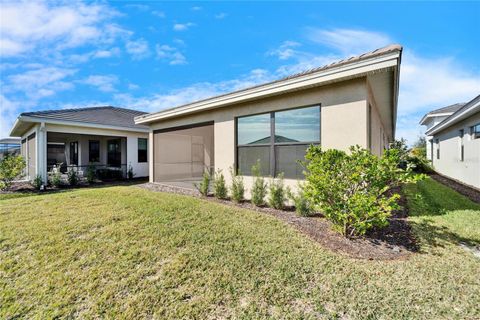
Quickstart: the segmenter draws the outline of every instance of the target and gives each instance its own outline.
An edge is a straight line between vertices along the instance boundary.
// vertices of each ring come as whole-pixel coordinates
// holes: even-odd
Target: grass
[[[457,245],[459,239],[471,242],[480,240],[480,207],[433,181],[429,180],[405,189],[411,201],[412,223],[422,245],[422,252],[406,260],[394,261],[370,261],[350,259],[322,248],[287,225],[265,214],[177,195],[156,193],[129,186],[71,190],[61,193],[16,197],[0,196],[0,318],[150,318],[167,319],[190,318],[345,318],[350,319],[479,318],[478,299],[480,295],[480,261]]]

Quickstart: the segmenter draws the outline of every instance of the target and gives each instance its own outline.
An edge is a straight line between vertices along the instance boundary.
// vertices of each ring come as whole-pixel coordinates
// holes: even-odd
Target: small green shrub
[[[42,175],[36,175],[34,179],[33,179],[31,183],[33,187],[37,190],[40,190],[43,184],[43,180],[41,176]]]
[[[62,184],[61,174],[60,171],[56,171],[58,172],[53,173],[51,177],[50,183],[55,187],[59,188]]]
[[[262,206],[265,205],[265,198],[267,194],[267,188],[268,186],[265,180],[261,175],[261,165],[259,160],[258,159],[256,165],[252,166],[252,172],[254,176],[253,186],[251,192],[251,201],[254,205],[258,206]]]
[[[18,156],[6,155],[0,162],[0,190],[4,190],[10,188],[12,183],[14,179],[20,176],[25,167],[25,161],[22,156]]]
[[[283,177],[284,177],[283,173],[281,173],[277,176],[278,177],[271,180],[268,188],[269,190],[269,194],[268,203],[270,207],[281,210],[284,209],[286,198],[287,193],[285,188],[284,186]]]
[[[227,199],[228,195],[228,192],[224,176],[220,168],[215,172],[214,176],[213,185],[213,193],[216,198],[221,199]]]
[[[209,192],[211,178],[210,174],[206,171],[203,173],[202,180],[200,183],[194,183],[195,188],[204,196],[208,196]]]
[[[93,184],[95,182],[96,178],[96,170],[94,165],[89,165],[87,168],[86,175],[86,179],[89,184]]]
[[[312,206],[308,198],[306,197],[303,184],[298,184],[298,190],[296,193],[292,192],[288,187],[287,189],[287,193],[288,197],[294,204],[296,213],[300,216],[302,216],[306,217],[311,216],[314,211]]]
[[[238,203],[242,202],[244,200],[244,196],[245,190],[243,179],[240,172],[237,175],[232,167],[230,167],[230,172],[232,179],[231,192],[232,200]]]
[[[78,174],[75,170],[71,169],[70,169],[67,174],[67,180],[70,186],[74,186],[78,184],[79,180]]]
[[[424,139],[420,139],[416,142],[414,147],[409,151],[405,139],[400,140],[396,140],[390,144],[389,148],[390,150],[394,149],[398,150],[399,158],[399,167],[403,169],[407,169],[408,168],[418,173],[429,173],[434,172],[429,160],[426,157],[426,148]]]
[[[323,151],[320,146],[310,146],[306,155],[306,174],[305,195],[312,205],[320,208],[327,219],[331,221],[336,229],[348,237],[362,235],[374,227],[385,227],[388,223],[388,218],[393,210],[398,208],[397,200],[401,197],[391,190],[404,183],[416,181],[421,177],[413,174],[409,166],[402,170],[399,165],[403,151],[397,148],[387,149],[381,157],[374,156],[368,151],[357,146],[351,148],[349,155],[345,152],[334,149]]]
[[[132,179],[134,178],[135,174],[133,170],[133,168],[131,164],[130,163],[127,171],[127,177],[128,179]]]

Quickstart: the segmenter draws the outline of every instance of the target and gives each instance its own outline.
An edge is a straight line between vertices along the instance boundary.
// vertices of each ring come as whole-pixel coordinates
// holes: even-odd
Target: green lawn
[[[405,190],[411,199],[412,223],[422,245],[421,252],[401,261],[368,261],[351,259],[326,250],[284,223],[264,214],[183,196],[150,192],[131,186],[84,189],[42,195],[4,196],[0,203],[0,318],[154,318],[162,319],[195,318],[287,318],[398,319],[479,318],[480,275],[480,260],[457,245],[457,241],[480,242],[480,207],[430,179]]]

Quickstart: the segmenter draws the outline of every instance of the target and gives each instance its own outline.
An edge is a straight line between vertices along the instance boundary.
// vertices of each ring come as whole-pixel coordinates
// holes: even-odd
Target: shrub
[[[67,174],[67,180],[70,186],[74,186],[78,184],[79,180],[78,174],[75,170],[71,169],[70,169]]]
[[[0,189],[2,190],[10,188],[12,183],[14,179],[21,175],[25,167],[25,161],[22,156],[18,156],[6,155],[0,162]]]
[[[399,167],[403,169],[407,169],[408,168],[418,173],[429,173],[433,171],[429,161],[426,157],[426,149],[424,145],[424,140],[421,139],[415,143],[416,146],[409,150],[406,144],[406,140],[404,139],[394,141],[390,144],[389,149],[394,149],[398,151],[399,159]]]
[[[243,179],[240,172],[237,175],[232,167],[230,167],[230,173],[232,177],[231,195],[233,200],[234,201],[238,203],[242,202],[244,200],[244,196],[245,190]]]
[[[202,180],[200,183],[194,183],[195,188],[204,196],[208,196],[209,191],[210,183],[211,178],[209,173],[206,171],[203,173]]]
[[[213,193],[216,198],[221,199],[226,199],[228,195],[228,192],[224,176],[220,168],[215,172],[214,176],[213,187]]]
[[[252,172],[254,176],[254,180],[253,185],[251,192],[251,201],[254,205],[258,206],[262,206],[265,205],[265,199],[267,192],[267,184],[264,179],[261,175],[261,165],[259,160],[258,160],[256,165],[252,166]]]
[[[56,171],[58,172],[53,173],[50,181],[53,186],[58,188],[59,187],[63,184],[62,183],[61,175],[60,171]]]
[[[308,198],[306,197],[303,184],[299,184],[298,186],[298,190],[296,194],[294,193],[289,189],[287,189],[287,193],[288,197],[294,204],[296,213],[300,216],[302,216],[306,217],[311,216],[314,210]]]
[[[323,151],[320,146],[311,146],[307,151],[306,175],[305,194],[307,198],[314,206],[319,206],[326,218],[332,222],[335,228],[345,236],[350,237],[364,234],[370,229],[376,227],[385,227],[388,223],[388,218],[393,210],[398,208],[397,202],[399,195],[392,192],[391,189],[404,183],[418,180],[417,176],[412,174],[411,168],[401,169],[398,165],[402,154],[400,150],[395,148],[385,151],[381,157],[374,156],[368,151],[357,146],[350,149],[350,154],[334,149]]]
[[[95,166],[91,165],[90,164],[87,168],[86,175],[86,179],[89,184],[93,184],[95,182],[96,178],[96,171]]]
[[[37,190],[39,190],[41,189],[43,184],[43,180],[41,176],[42,175],[36,175],[34,179],[33,179],[31,183],[33,187]]]
[[[127,171],[127,178],[129,179],[133,179],[135,175],[133,169],[133,168],[131,164],[130,163]]]
[[[277,209],[284,209],[286,198],[287,193],[285,187],[284,188],[283,177],[284,177],[283,173],[281,173],[277,176],[278,177],[271,180],[268,188],[269,190],[269,195],[268,202],[270,207]]]

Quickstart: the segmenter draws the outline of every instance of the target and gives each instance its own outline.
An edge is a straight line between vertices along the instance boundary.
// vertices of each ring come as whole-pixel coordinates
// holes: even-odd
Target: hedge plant
[[[412,168],[407,165],[404,169],[399,166],[403,150],[393,148],[385,151],[381,157],[375,156],[369,151],[356,146],[351,148],[349,153],[333,149],[323,151],[320,146],[310,146],[307,151],[305,164],[306,174],[305,195],[312,204],[320,209],[327,219],[331,221],[336,229],[347,237],[363,235],[369,230],[375,227],[385,227],[388,223],[388,218],[395,209],[399,208],[397,203],[400,196],[391,190],[404,183],[416,181],[419,177],[412,173]]]

